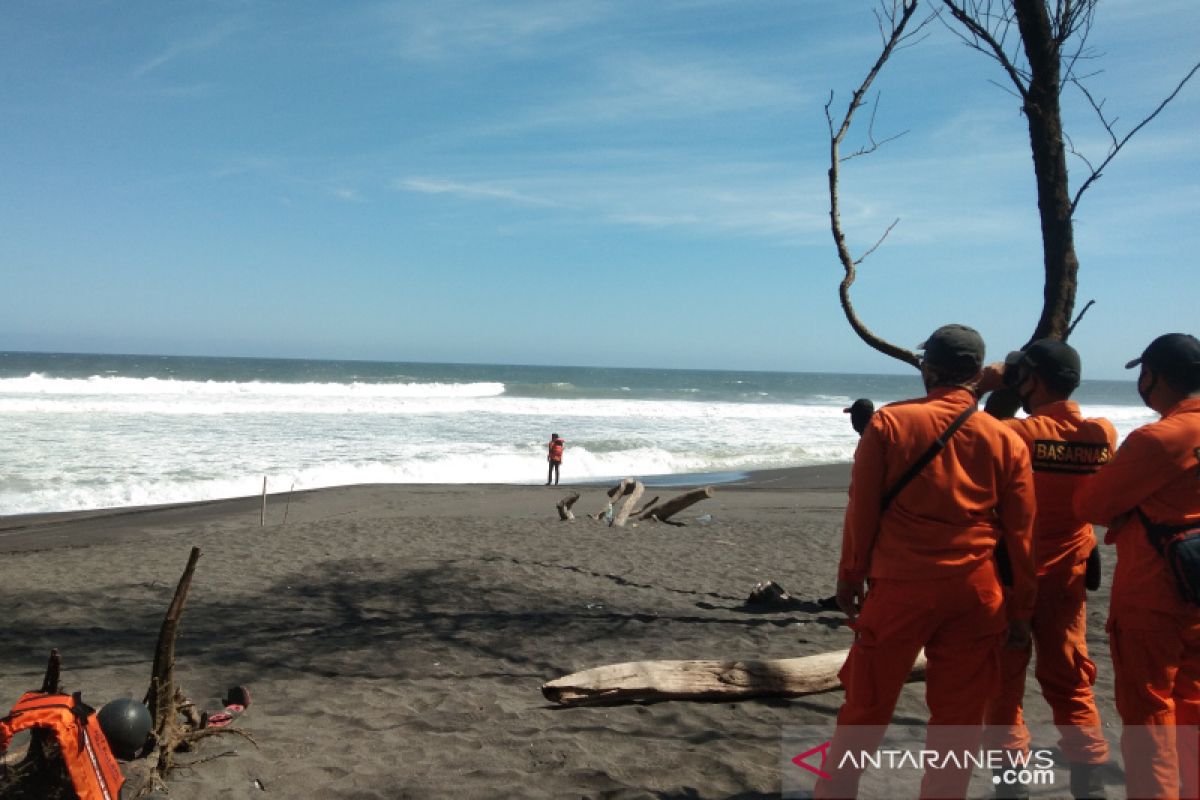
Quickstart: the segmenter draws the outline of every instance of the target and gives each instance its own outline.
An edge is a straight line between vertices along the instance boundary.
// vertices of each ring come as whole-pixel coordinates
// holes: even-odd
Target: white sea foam
[[[420,398],[489,397],[503,395],[505,384],[496,382],[454,383],[413,382],[409,383],[369,383],[361,382],[339,383],[290,383],[175,380],[171,379],[98,376],[77,379],[48,377],[35,373],[26,377],[0,379],[0,396],[101,397],[155,397],[252,398],[257,397],[282,398]]]
[[[82,509],[191,501],[257,494],[266,475],[272,493],[357,483],[541,483],[545,473],[545,443],[551,430],[568,439],[562,480],[570,481],[689,472],[728,471],[850,461],[858,440],[842,411],[849,398],[832,394],[795,403],[675,400],[526,398],[506,395],[504,383],[261,383],[103,377],[67,379],[35,375],[0,380],[0,514]],[[1122,435],[1155,417],[1144,407],[1105,405],[1083,410],[1112,419]]]

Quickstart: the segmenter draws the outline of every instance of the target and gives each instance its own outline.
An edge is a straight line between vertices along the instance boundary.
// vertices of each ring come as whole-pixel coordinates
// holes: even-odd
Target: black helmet
[[[144,745],[153,725],[149,711],[143,703],[130,698],[109,701],[98,713],[98,721],[113,753],[119,758],[129,760],[135,757]]]

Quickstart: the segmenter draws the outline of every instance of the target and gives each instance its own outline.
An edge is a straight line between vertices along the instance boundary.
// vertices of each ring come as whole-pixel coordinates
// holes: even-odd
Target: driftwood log
[[[131,786],[128,797],[139,798],[166,787],[166,775],[176,766],[175,753],[191,751],[201,739],[228,734],[241,736],[256,745],[248,734],[234,726],[211,728],[204,726],[204,719],[174,680],[175,644],[195,569],[201,554],[200,548],[193,546],[186,566],[164,618],[156,647],[150,682],[145,701],[150,711],[154,726],[148,741],[149,752],[142,758],[123,764],[122,770]]]
[[[595,513],[584,515],[595,520],[604,520],[611,506],[613,513],[610,526],[623,527],[629,519],[668,521],[670,517],[698,502],[713,496],[715,488],[711,486],[691,490],[658,505],[659,495],[654,497],[639,508],[638,503],[645,491],[644,483],[631,478],[625,478],[606,491],[605,505]],[[570,521],[576,519],[571,507],[581,498],[577,491],[555,503],[560,521]]]
[[[593,519],[599,520],[604,518],[609,505],[613,506],[615,514],[615,509],[621,498],[633,491],[636,481],[630,478],[624,478],[616,485],[606,491],[607,499],[604,507],[592,516]]]
[[[630,514],[640,499],[645,490],[644,485],[639,481],[634,481],[617,511],[615,513],[611,525],[617,527],[623,527]]]
[[[579,501],[580,493],[576,492],[571,495],[559,501],[556,506],[560,519],[564,521],[571,521],[575,518],[571,509],[575,502]]]
[[[671,516],[700,501],[712,497],[715,492],[713,485],[701,488],[695,489],[675,497],[659,506],[649,508],[641,513],[639,519],[645,520],[653,518],[663,522],[667,521]]]
[[[567,706],[672,700],[732,700],[764,696],[795,697],[842,688],[837,675],[850,651],[841,650],[811,656],[783,659],[740,661],[644,661],[602,666],[571,674],[543,684],[542,693],[549,700]],[[924,679],[925,659],[923,650],[918,656],[909,677],[910,681]]]
[[[633,516],[640,519],[641,515],[648,509],[656,504],[660,498],[656,495],[640,508],[633,512]]]

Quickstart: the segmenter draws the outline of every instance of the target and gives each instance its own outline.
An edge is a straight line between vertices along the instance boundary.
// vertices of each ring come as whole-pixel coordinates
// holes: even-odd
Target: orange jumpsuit
[[[1039,407],[1031,417],[1004,421],[1027,442],[1032,459],[1037,506],[1033,542],[1034,560],[1037,572],[1037,600],[1032,621],[1033,643],[1037,653],[1035,674],[1060,734],[1060,748],[1069,763],[1098,764],[1106,762],[1108,753],[1092,691],[1097,669],[1088,656],[1086,644],[1085,562],[1095,543],[1093,528],[1074,512],[1074,497],[1085,479],[1110,460],[1116,448],[1116,431],[1107,419],[1083,419],[1076,402],[1065,400]],[[1028,751],[1030,737],[1023,720],[1022,707],[1030,650],[1004,649],[1001,655],[1001,686],[987,706],[985,740],[989,748]]]
[[[888,405],[875,414],[863,435],[856,452],[844,529],[838,579],[856,581],[869,577],[870,587],[855,627],[855,642],[839,675],[846,691],[827,765],[839,765],[845,751],[872,750],[880,743],[914,659],[923,646],[927,655],[926,698],[930,711],[929,746],[939,747],[937,726],[980,727],[986,701],[998,682],[999,654],[1007,629],[1003,599],[992,556],[999,537],[1004,536],[1013,563],[1014,585],[1008,612],[1015,619],[1031,618],[1036,584],[1031,554],[1034,490],[1028,450],[1021,438],[989,415],[976,413],[949,440],[946,448],[895,497],[886,511],[880,511],[883,494],[976,397],[965,388],[936,388],[925,398]],[[964,797],[971,772],[944,768],[925,773],[921,796]],[[859,771],[831,769],[831,777],[817,782],[816,797],[853,797],[857,791]],[[972,750],[978,742],[963,741],[960,727],[953,746]]]
[[[1200,609],[1181,600],[1165,561],[1148,539],[1144,527],[1134,510],[1138,506],[1152,521],[1169,524],[1200,521],[1200,398],[1189,398],[1177,404],[1160,420],[1130,433],[1110,464],[1088,479],[1075,500],[1081,518],[1110,526],[1104,542],[1117,544],[1117,560],[1112,587],[1108,629],[1114,669],[1116,704],[1123,722],[1122,749],[1129,798],[1198,797],[1196,724],[1200,724]]]

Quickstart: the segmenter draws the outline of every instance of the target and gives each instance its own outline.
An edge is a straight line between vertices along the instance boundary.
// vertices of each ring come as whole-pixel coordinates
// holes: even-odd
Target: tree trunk
[[[1028,126],[1035,173],[1042,238],[1045,279],[1043,311],[1031,340],[1047,337],[1063,339],[1071,322],[1077,287],[1078,260],[1074,248],[1070,195],[1060,107],[1061,75],[1059,44],[1056,42],[1044,0],[1012,0],[1030,71],[1030,80],[1023,107]]]

